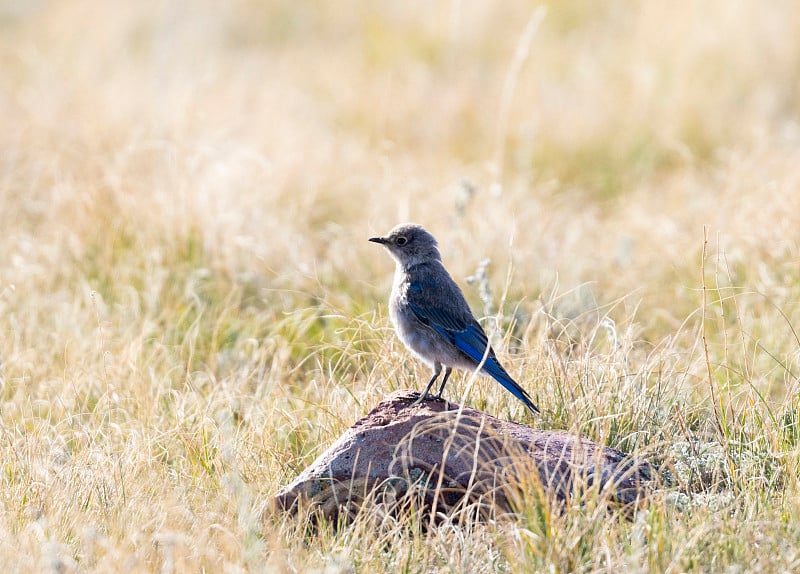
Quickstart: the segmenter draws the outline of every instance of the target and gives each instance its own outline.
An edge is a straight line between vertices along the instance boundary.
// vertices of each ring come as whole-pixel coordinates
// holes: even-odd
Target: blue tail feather
[[[540,412],[526,391],[517,383],[511,377],[494,357],[494,353],[489,349],[489,354],[483,364],[483,370],[492,377],[527,407],[532,412],[536,414]],[[478,363],[482,362],[488,342],[484,333],[478,326],[470,326],[465,331],[452,333],[456,347]]]
[[[438,308],[410,303],[410,307],[419,320],[432,328],[443,337],[452,343],[458,349],[478,364],[483,361],[483,371],[492,377],[527,407],[534,414],[539,413],[539,409],[535,406],[527,392],[520,385],[514,381],[497,360],[491,348],[484,362],[484,355],[489,345],[486,334],[474,318],[470,324],[457,320],[451,315]]]

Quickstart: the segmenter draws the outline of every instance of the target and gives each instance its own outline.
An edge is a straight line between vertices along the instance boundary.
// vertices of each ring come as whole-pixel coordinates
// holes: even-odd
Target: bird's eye
[[[406,244],[407,242],[407,238],[403,236],[400,236],[395,240],[396,244],[401,246]]]

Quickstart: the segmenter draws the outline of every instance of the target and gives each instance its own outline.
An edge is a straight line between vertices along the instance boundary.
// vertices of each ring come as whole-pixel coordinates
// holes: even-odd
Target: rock
[[[294,512],[305,507],[335,521],[344,513],[352,516],[366,502],[403,506],[414,505],[425,512],[451,512],[468,504],[477,504],[482,514],[512,512],[533,495],[538,500],[545,499],[562,505],[580,492],[604,497],[610,506],[620,506],[627,510],[635,508],[646,499],[649,483],[657,474],[649,464],[634,460],[623,452],[600,445],[569,432],[537,430],[517,423],[501,420],[471,408],[433,399],[413,405],[420,395],[415,391],[400,391],[393,394],[350,428],[292,482],[280,491],[273,501],[279,510]]]

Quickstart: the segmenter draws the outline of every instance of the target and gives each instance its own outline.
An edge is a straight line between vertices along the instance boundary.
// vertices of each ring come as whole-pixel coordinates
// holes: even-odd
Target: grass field
[[[14,572],[800,572],[800,15],[798,1],[544,2],[256,2],[121,2],[0,0],[0,476],[0,562]],[[548,429],[568,429],[672,469],[676,480],[630,523],[589,503],[558,513],[530,507],[518,520],[422,531],[410,524],[374,524],[366,517],[343,529],[307,537],[304,520],[260,515],[272,496],[348,427],[394,389],[421,388],[430,374],[398,344],[387,316],[393,262],[368,239],[407,219],[424,224],[439,239],[446,264],[493,335],[501,359],[544,411],[535,419],[491,380],[480,379],[467,397],[465,375],[453,379],[448,395],[497,416]]]

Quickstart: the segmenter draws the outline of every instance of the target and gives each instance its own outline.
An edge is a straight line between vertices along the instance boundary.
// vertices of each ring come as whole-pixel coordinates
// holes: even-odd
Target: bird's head
[[[369,238],[369,241],[383,245],[400,265],[407,267],[419,263],[432,260],[441,261],[437,240],[420,225],[412,223],[404,223],[396,226],[385,236]]]

